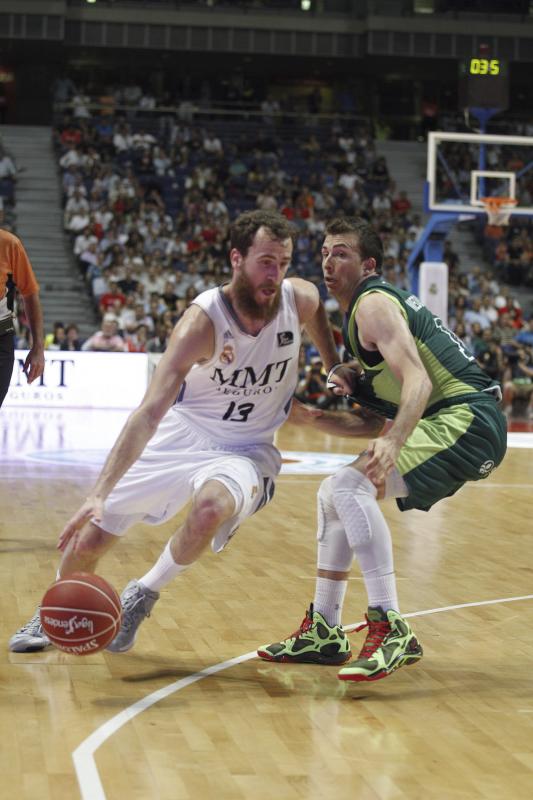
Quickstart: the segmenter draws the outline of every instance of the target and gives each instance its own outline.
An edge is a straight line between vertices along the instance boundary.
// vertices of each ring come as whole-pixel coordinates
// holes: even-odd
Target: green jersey
[[[442,321],[428,310],[415,295],[395,287],[378,276],[370,276],[359,285],[352,299],[344,324],[344,341],[348,352],[360,362],[364,371],[358,380],[353,400],[391,419],[395,417],[400,401],[401,385],[379,351],[368,351],[361,346],[355,317],[361,298],[375,291],[386,295],[397,305],[405,319],[412,334],[421,360],[433,384],[433,388],[423,417],[433,414],[441,408],[472,400],[482,392],[498,393],[498,386],[477,364],[475,358],[460,339],[444,325]]]

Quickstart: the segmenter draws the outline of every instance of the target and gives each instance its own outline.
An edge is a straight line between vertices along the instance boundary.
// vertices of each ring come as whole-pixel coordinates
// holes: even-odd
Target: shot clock
[[[508,107],[509,97],[509,79],[508,62],[499,58],[493,58],[488,55],[481,54],[467,59],[459,63],[459,104],[461,108],[487,108],[503,110]]]

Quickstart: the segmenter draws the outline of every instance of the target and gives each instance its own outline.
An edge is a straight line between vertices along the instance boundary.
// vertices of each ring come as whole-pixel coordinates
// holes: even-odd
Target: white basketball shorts
[[[139,522],[155,525],[162,524],[178,513],[207,480],[219,480],[235,499],[235,515],[221,527],[213,539],[212,548],[216,553],[222,549],[244,519],[254,513],[272,498],[274,490],[274,480],[281,467],[280,452],[271,444],[236,447],[218,444],[192,428],[180,415],[174,406],[166,414],[140,457],[123,476],[106,499],[100,527],[107,532],[119,536],[124,534],[129,527]]]

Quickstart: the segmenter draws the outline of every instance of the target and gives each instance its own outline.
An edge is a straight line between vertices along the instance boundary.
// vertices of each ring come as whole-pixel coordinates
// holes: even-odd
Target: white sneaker
[[[9,642],[9,650],[13,652],[37,652],[43,650],[51,644],[49,639],[44,632],[40,619],[40,609],[38,607],[36,612],[29,622],[20,628],[11,638]]]

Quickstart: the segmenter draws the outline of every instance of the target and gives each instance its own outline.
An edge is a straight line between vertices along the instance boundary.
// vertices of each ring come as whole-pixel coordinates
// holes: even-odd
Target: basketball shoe
[[[397,612],[393,610],[385,612],[379,607],[369,607],[366,617],[367,622],[356,629],[358,631],[368,626],[368,632],[363,646],[356,660],[349,666],[341,670],[338,675],[340,680],[361,681],[375,681],[386,677],[400,667],[414,663],[422,657],[423,650],[406,620]]]
[[[121,595],[122,617],[120,631],[106,648],[110,652],[124,652],[129,650],[134,644],[138,629],[143,620],[149,616],[152,609],[159,597],[159,593],[146,588],[138,580],[132,580],[127,585]]]
[[[9,642],[9,650],[13,652],[37,652],[43,650],[51,644],[49,639],[44,632],[40,618],[40,609],[38,607],[33,617],[12,636]]]
[[[258,656],[265,660],[281,662],[306,663],[313,663],[327,665],[340,665],[347,662],[351,657],[350,644],[341,626],[329,626],[321,614],[313,610],[313,604],[311,604],[298,630],[285,640],[262,647],[257,651]]]

